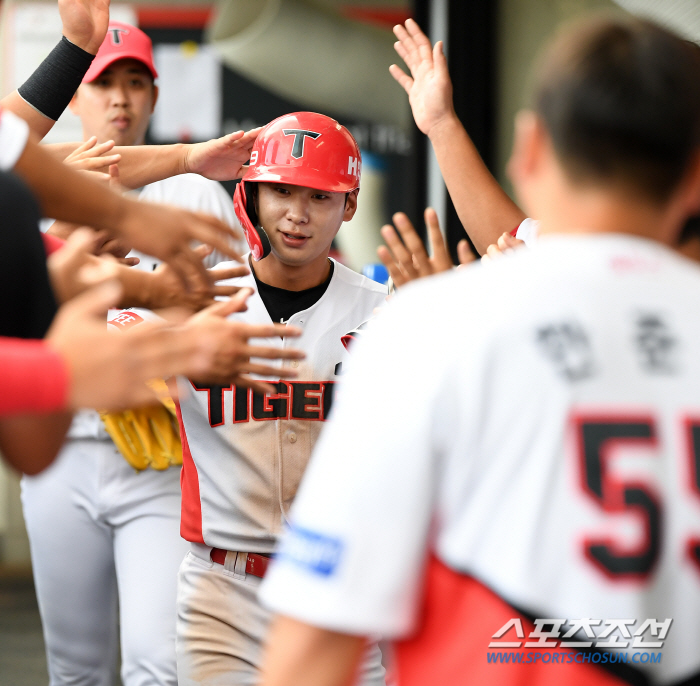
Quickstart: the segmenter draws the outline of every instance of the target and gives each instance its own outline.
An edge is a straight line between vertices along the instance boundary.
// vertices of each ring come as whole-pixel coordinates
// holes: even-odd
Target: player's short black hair
[[[655,202],[664,202],[679,182],[700,142],[700,48],[645,20],[596,16],[561,34],[542,59],[535,88],[534,107],[547,129],[558,157],[568,175],[576,182],[610,183],[623,186]]]

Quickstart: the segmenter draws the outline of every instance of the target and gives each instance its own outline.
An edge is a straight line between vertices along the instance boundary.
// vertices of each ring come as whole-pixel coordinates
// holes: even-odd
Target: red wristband
[[[42,340],[28,340],[2,337],[0,341],[0,416],[21,413],[39,413],[60,411],[66,409],[70,379],[68,370],[62,357]]]

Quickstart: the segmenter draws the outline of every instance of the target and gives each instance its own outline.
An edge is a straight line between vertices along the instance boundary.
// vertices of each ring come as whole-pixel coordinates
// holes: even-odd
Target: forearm
[[[0,418],[0,450],[2,454],[12,466],[21,472],[32,475],[40,472],[51,464],[60,449],[71,421],[72,415],[69,411],[45,415],[32,415]]]
[[[16,90],[0,100],[0,107],[12,112],[27,122],[33,134],[40,139],[44,137],[51,129],[55,123],[54,120],[46,116],[30,105],[21,97]]]
[[[112,149],[109,155],[120,154],[121,158],[119,165],[119,181],[121,185],[128,189],[140,188],[154,182],[187,172],[186,161],[186,155],[189,145],[183,144],[166,145],[118,146]],[[70,142],[43,146],[56,160],[63,160],[74,151],[81,144]]]
[[[115,147],[109,154],[121,154],[119,165],[119,181],[125,187],[131,189],[140,188],[151,183],[186,172],[185,159],[188,146],[184,144],[175,144],[171,145],[125,146]]]
[[[264,659],[261,686],[349,686],[354,683],[358,668],[366,643],[366,638],[323,630],[289,618],[279,616],[274,622],[268,638],[268,645]]]
[[[108,188],[80,174],[60,162],[35,142],[30,139],[13,170],[29,185],[39,201],[45,216],[96,228],[111,228],[117,223],[117,219],[125,210],[126,201]]]
[[[433,127],[429,134],[442,174],[460,220],[479,253],[483,254],[489,245],[496,242],[503,233],[512,231],[526,216],[509,197],[490,173],[458,118],[453,116]]]

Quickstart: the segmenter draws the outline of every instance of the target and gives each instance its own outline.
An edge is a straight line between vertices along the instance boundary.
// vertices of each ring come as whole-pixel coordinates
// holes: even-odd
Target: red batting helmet
[[[263,128],[256,140],[251,152],[249,168],[236,188],[233,199],[235,212],[241,224],[255,260],[260,260],[270,252],[269,240],[263,228],[259,225],[254,208],[251,182],[276,182],[312,188],[329,192],[350,192],[360,187],[361,157],[359,147],[350,132],[333,119],[324,115],[311,112],[297,112],[277,118]]]

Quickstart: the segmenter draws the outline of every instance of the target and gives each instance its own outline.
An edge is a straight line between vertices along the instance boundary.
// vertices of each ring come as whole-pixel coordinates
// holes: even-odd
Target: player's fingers
[[[118,263],[122,264],[129,267],[138,265],[140,263],[140,259],[137,257],[124,257],[122,258],[117,258]]]
[[[279,367],[251,362],[243,365],[242,372],[248,374],[253,374],[264,377],[281,378],[292,378],[298,376],[298,371],[290,367]]]
[[[498,243],[502,250],[509,249],[513,250],[525,245],[524,244],[524,241],[513,236],[509,233],[506,232],[499,238]]]
[[[400,212],[393,215],[393,221],[408,251],[412,256],[412,264],[416,268],[419,275],[425,276],[433,272],[428,255],[422,242],[409,218],[405,213]]]
[[[201,295],[211,294],[211,285],[205,268],[191,248],[184,248],[168,259],[168,263],[175,273],[182,281],[187,293],[203,294]]]
[[[277,337],[286,338],[296,337],[300,336],[302,332],[300,328],[279,324],[244,324],[240,334],[246,338],[273,338]]]
[[[208,245],[233,259],[239,263],[243,263],[243,257],[231,246],[230,239],[240,239],[239,232],[215,217],[207,214],[198,213],[190,213],[195,221],[190,222],[190,230],[191,236],[200,242]]]
[[[409,52],[403,42],[401,40],[394,42],[394,48],[397,53],[401,58],[407,65],[410,60]]]
[[[221,144],[227,147],[232,145],[244,137],[245,132],[241,129],[228,134],[220,139],[219,139]]]
[[[207,312],[213,315],[225,317],[236,312],[244,311],[246,308],[246,301],[254,292],[252,288],[246,287],[241,289],[226,301],[219,302],[207,309]]]
[[[249,358],[278,359],[286,359],[295,360],[304,359],[305,355],[302,351],[295,349],[282,349],[271,346],[246,345],[243,350],[243,354]]]
[[[457,252],[460,266],[465,266],[475,261],[476,257],[471,249],[467,240],[462,238],[459,242],[457,246]]]
[[[81,152],[82,158],[89,158],[98,156],[106,154],[114,148],[115,144],[114,140],[110,140],[103,143],[92,146],[88,149]]]
[[[262,395],[272,395],[276,393],[276,389],[274,385],[250,377],[239,373],[232,381],[238,387],[244,387],[249,388]]]
[[[66,157],[64,161],[70,160],[80,156],[82,153],[91,149],[95,146],[97,142],[97,136],[92,136],[80,145],[71,153]]]
[[[451,269],[453,265],[451,257],[448,250],[439,224],[439,220],[436,211],[432,208],[426,208],[424,214],[429,240],[432,247],[433,256],[432,261],[435,267],[439,271],[445,271]]]
[[[396,261],[407,277],[413,279],[418,277],[417,271],[414,265],[411,252],[406,247],[399,238],[397,233],[391,225],[386,225],[379,231],[393,254]]]
[[[407,65],[412,70],[418,66],[421,60],[418,46],[413,39],[404,26],[400,25],[394,26],[394,32],[398,39],[398,45],[394,44],[396,50]]]
[[[208,270],[211,279],[215,282],[244,276],[250,273],[249,267],[246,265],[239,265],[239,266],[223,268],[212,268]]]
[[[112,190],[117,193],[122,193],[123,190],[120,181],[120,176],[118,164],[111,164],[109,167],[109,185]]]
[[[213,252],[213,250],[209,245],[201,244],[203,245],[196,246],[193,250],[202,260]]]
[[[485,255],[491,259],[495,259],[502,258],[503,254],[499,247],[495,244],[488,245]]]
[[[379,246],[377,249],[377,254],[380,260],[388,270],[390,277],[396,287],[404,285],[408,280],[401,270],[399,266],[394,259],[389,249],[385,246]]]
[[[396,65],[391,65],[389,68],[390,73],[395,80],[402,86],[406,93],[410,94],[411,90],[413,86],[414,80],[406,74]]]
[[[448,65],[446,57],[444,53],[444,48],[443,41],[438,41],[433,48],[433,64],[436,71],[441,75],[448,75],[449,73]]]
[[[121,159],[121,155],[119,154],[103,157],[90,157],[72,161],[71,165],[77,169],[84,171],[97,171],[106,168],[111,164],[117,164]]]
[[[408,33],[417,47],[422,60],[432,62],[432,46],[430,41],[414,20],[409,18],[405,21],[405,26]]]
[[[230,297],[238,293],[241,287],[233,286],[214,286],[212,295],[215,297]],[[218,300],[214,302],[219,302]]]
[[[239,139],[238,145],[243,148],[250,149],[256,140],[258,135],[262,129],[262,127],[256,127],[245,132],[243,136]]]

